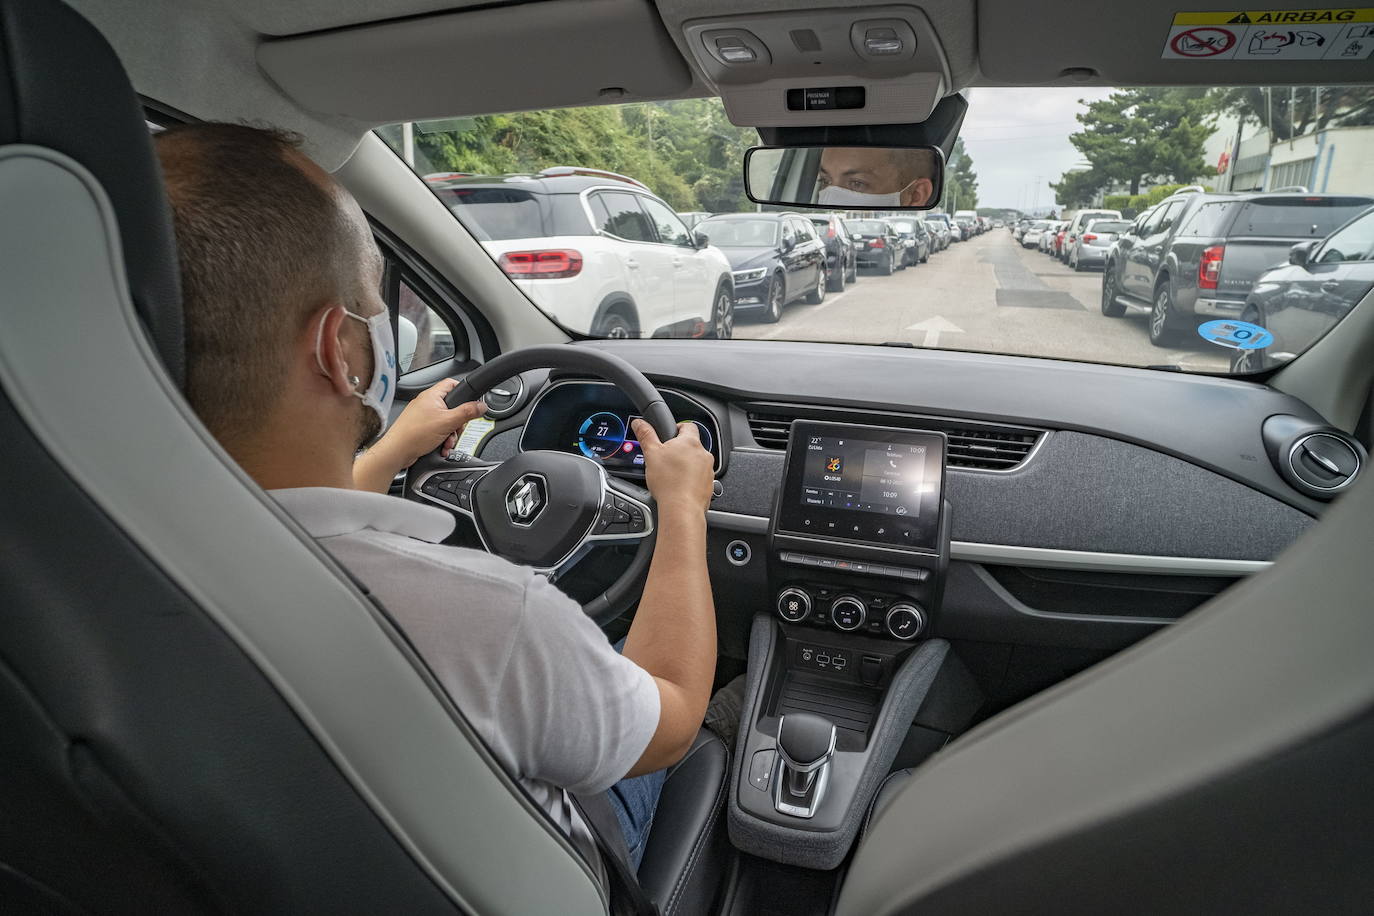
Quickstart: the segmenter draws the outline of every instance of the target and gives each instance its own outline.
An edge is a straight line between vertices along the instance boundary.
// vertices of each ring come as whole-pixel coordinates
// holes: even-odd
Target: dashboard
[[[1307,430],[1325,422],[1303,402],[1262,385],[1231,379],[972,353],[778,342],[641,340],[579,343],[615,353],[646,373],[678,419],[697,422],[716,464],[718,491],[708,514],[708,548],[722,654],[744,659],[754,616],[768,613],[834,647],[853,637],[893,644],[934,635],[963,642],[981,681],[1005,684],[1006,700],[1025,693],[1052,667],[1059,678],[1164,627],[1246,575],[1262,570],[1319,518],[1327,505],[1291,485],[1268,454],[1264,429],[1279,415]],[[524,377],[524,402],[499,419],[480,446],[479,457],[499,461],[523,449],[553,449],[589,457],[617,476],[642,477],[642,455],[628,427],[636,409],[608,383],[531,372]]]
[[[644,456],[631,424],[639,415],[627,397],[611,384],[597,381],[563,381],[551,384],[540,393],[532,406],[521,436],[520,450],[547,449],[581,455],[598,462],[608,471],[629,477],[643,477]],[[712,453],[717,473],[722,469],[722,454],[718,422],[712,412],[700,402],[677,392],[664,391],[665,402],[678,421],[691,421],[696,427],[703,446]]]

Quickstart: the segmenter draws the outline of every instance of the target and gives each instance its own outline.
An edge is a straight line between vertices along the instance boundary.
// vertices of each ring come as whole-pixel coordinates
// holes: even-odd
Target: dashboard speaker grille
[[[1034,450],[1044,431],[1019,427],[1011,427],[945,418],[879,415],[847,416],[820,410],[792,415],[773,410],[750,410],[747,414],[748,424],[757,444],[766,449],[785,450],[788,444],[791,422],[795,419],[812,419],[877,424],[944,431],[948,437],[948,464],[952,467],[981,470],[1008,471],[1020,466]]]

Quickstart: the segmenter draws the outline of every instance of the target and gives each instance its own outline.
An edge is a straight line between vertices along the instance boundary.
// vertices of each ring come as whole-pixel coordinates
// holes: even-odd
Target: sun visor
[[[687,20],[683,25],[686,44],[712,88],[720,94],[730,121],[742,127],[814,127],[848,125],[910,124],[926,120],[951,86],[948,64],[937,34],[922,10],[909,6],[881,6],[841,9],[804,9]]]
[[[290,96],[307,110],[378,124],[421,119],[672,97],[692,89],[692,74],[649,0],[579,0],[575,2],[539,2],[446,13],[265,41],[257,52],[259,65]]]

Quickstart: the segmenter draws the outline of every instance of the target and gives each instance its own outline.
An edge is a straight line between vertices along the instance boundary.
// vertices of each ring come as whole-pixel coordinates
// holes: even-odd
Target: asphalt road
[[[737,316],[735,337],[860,343],[909,342],[917,346],[1062,358],[1139,366],[1169,364],[1196,371],[1226,371],[1229,352],[1198,337],[1181,348],[1156,348],[1148,342],[1145,311],[1108,319],[1100,313],[1101,272],[1077,273],[1047,255],[1020,246],[1006,229],[995,229],[933,255],[927,264],[912,266],[886,277],[861,269],[858,281],[841,293],[829,293],[822,304],[814,306],[798,301],[788,306],[778,324],[766,324],[744,311]]]

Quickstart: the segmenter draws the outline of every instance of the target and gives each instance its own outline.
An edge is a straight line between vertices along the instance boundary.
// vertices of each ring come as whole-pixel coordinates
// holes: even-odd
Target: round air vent
[[[1318,432],[1303,435],[1296,439],[1288,451],[1287,466],[1300,489],[1309,489],[1315,495],[1328,497],[1347,487],[1356,477],[1362,466],[1362,455],[1358,445],[1334,433]]]
[[[488,416],[498,419],[511,415],[522,406],[525,390],[523,381],[520,376],[515,376],[491,388],[481,398],[486,405]]]

